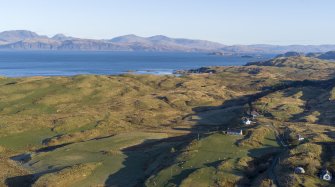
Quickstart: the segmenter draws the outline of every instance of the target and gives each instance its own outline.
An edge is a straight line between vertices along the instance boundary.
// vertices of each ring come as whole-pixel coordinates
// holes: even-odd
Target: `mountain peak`
[[[39,35],[34,32],[27,30],[10,30],[8,31],[4,31],[0,33],[2,35],[6,34],[11,35],[16,35],[14,34],[19,35],[33,36],[37,36]]]
[[[70,37],[60,33],[61,34],[57,34],[52,37],[52,39],[57,40],[66,40],[73,39],[73,37]]]
[[[154,35],[156,36],[152,36],[147,39],[154,40],[168,40],[172,39],[168,37],[163,35]]]
[[[129,35],[120,36],[123,37],[141,37],[134,34],[127,34]]]
[[[0,40],[6,41],[9,42],[15,42],[27,39],[31,39],[40,37],[42,36],[40,36],[34,32],[26,30],[13,30],[9,31],[5,31],[0,33]]]
[[[61,33],[55,35],[51,38],[63,37],[65,37],[67,36]]]
[[[112,42],[118,42],[116,43],[123,42],[129,43],[138,42],[143,42],[144,40],[144,38],[133,34],[128,34],[130,35],[127,35],[116,37],[110,40]]]

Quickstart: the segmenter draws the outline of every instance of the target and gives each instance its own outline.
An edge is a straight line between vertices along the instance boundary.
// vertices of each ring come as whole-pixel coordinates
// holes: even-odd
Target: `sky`
[[[59,33],[77,37],[97,39],[109,39],[120,35],[135,34],[141,36],[164,35],[171,37],[209,40],[229,45],[238,44],[274,44],[278,45],[299,44],[335,44],[335,0],[329,0],[0,0],[0,31],[11,30],[30,30],[41,34],[50,36]]]

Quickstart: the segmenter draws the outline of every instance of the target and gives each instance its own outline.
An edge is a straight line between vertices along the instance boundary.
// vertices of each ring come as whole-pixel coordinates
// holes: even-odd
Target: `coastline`
[[[43,76],[70,76],[86,74],[101,75],[117,75],[130,73],[139,74],[168,75],[172,75],[176,72],[212,66],[237,66],[244,65],[251,61],[259,61],[260,59],[254,59],[231,56],[213,56],[202,53],[155,53],[145,52],[141,53],[137,52],[89,52],[40,52],[0,52],[0,75],[8,77],[20,77]],[[268,56],[266,55],[262,57],[265,60],[270,58],[274,55]]]

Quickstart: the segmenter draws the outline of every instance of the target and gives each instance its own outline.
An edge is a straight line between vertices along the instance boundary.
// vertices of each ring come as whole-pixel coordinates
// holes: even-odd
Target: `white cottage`
[[[251,125],[252,121],[249,119],[248,118],[245,122],[246,125]]]
[[[300,167],[296,167],[294,171],[296,174],[304,174],[305,172],[304,168]]]
[[[321,171],[320,175],[320,179],[327,181],[331,181],[332,180],[332,176],[330,172],[326,169],[325,169]]]
[[[304,139],[304,137],[302,135],[298,134],[297,137],[299,141],[303,141]]]
[[[252,123],[252,122],[249,118],[246,118],[242,119],[243,124],[246,125],[251,125]]]
[[[226,132],[226,134],[231,135],[243,135],[243,131],[241,130],[229,130],[229,128]]]

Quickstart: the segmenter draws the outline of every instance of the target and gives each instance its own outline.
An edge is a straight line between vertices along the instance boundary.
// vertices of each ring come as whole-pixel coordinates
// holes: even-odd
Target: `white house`
[[[226,132],[226,134],[231,135],[243,135],[243,131],[241,130],[229,130],[229,128]]]
[[[245,122],[246,125],[251,125],[252,121],[249,119],[248,118]]]
[[[298,134],[297,137],[299,141],[303,141],[304,139],[304,137],[302,135]]]
[[[304,174],[305,172],[304,168],[300,167],[296,167],[294,171],[296,174]]]
[[[321,171],[320,175],[320,179],[327,181],[331,181],[332,180],[332,176],[330,172],[326,169],[325,169]]]
[[[252,123],[252,122],[249,118],[246,118],[242,119],[243,124],[246,125],[251,125]]]

